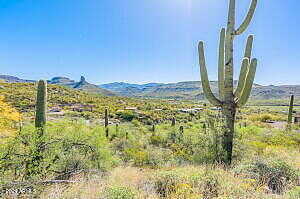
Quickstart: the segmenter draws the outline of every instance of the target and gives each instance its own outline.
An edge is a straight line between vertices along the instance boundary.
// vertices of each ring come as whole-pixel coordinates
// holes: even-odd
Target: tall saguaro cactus
[[[226,153],[226,156],[223,161],[230,165],[232,158],[233,139],[234,129],[234,124],[236,112],[236,109],[245,105],[250,95],[256,71],[257,63],[257,59],[253,58],[251,59],[253,39],[253,35],[250,35],[247,40],[244,56],[242,62],[238,85],[234,91],[233,70],[233,47],[235,37],[242,34],[248,27],[253,17],[257,4],[257,0],[252,0],[248,13],[241,25],[236,30],[235,25],[235,8],[236,4],[235,0],[230,0],[229,5],[229,12],[228,16],[227,29],[223,28],[221,30],[220,37],[218,71],[218,76],[219,98],[216,97],[212,92],[209,82],[207,73],[203,41],[199,42],[198,48],[199,52],[199,59],[202,85],[204,93],[209,102],[215,106],[222,108],[222,112],[225,117],[226,128],[224,133],[223,148]]]
[[[110,136],[109,135],[109,131],[108,127],[109,123],[108,118],[108,108],[106,108],[105,111],[105,129],[106,137]]]
[[[292,123],[293,110],[294,100],[294,95],[291,95],[289,108],[288,119],[288,125],[291,125]]]
[[[43,80],[40,80],[38,83],[37,91],[36,104],[36,108],[35,123],[35,127],[43,131],[44,131],[44,127],[46,123],[46,119],[47,103],[47,82]]]

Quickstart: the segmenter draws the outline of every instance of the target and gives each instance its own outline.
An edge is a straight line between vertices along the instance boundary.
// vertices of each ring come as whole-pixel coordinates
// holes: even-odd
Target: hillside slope
[[[178,114],[178,110],[193,107],[197,104],[192,102],[187,103],[179,102],[173,102],[169,103],[167,100],[151,99],[153,100],[113,96],[105,96],[93,93],[89,93],[78,89],[72,89],[65,86],[61,86],[53,84],[48,84],[48,114],[61,116],[65,115],[89,119],[91,118],[96,119],[103,118],[105,108],[109,108],[109,114],[111,119],[121,118],[117,113],[121,112],[128,116],[139,117],[143,119],[159,120],[172,118],[175,113]],[[33,116],[34,114],[36,99],[36,83],[0,83],[0,95],[4,96],[5,100],[25,116]],[[128,108],[134,108],[134,111],[124,111]],[[186,117],[185,113],[182,117]]]
[[[47,84],[53,84],[63,86],[67,86],[67,87],[92,93],[95,93],[107,96],[115,96],[115,94],[111,91],[101,88],[98,87],[98,86],[87,82],[83,76],[82,76],[80,81],[78,82],[77,82],[66,77],[55,77],[50,80],[46,81],[49,83]],[[11,83],[32,83],[37,82],[34,80],[30,80],[20,79],[20,78],[8,75],[0,75],[0,82]]]
[[[17,77],[8,75],[0,75],[0,82],[13,83],[25,83],[36,82],[33,80],[29,80],[21,79]]]
[[[140,85],[121,83],[116,83],[100,85],[101,88],[105,88],[119,94],[123,96],[138,97],[157,98],[176,99],[203,100],[204,96],[202,88],[200,81],[185,81],[187,82],[182,82],[166,84],[150,84]],[[272,85],[268,86],[264,86],[255,84],[252,90],[251,99],[256,100],[281,99],[286,99],[293,93],[296,97],[300,95],[300,85],[294,85],[274,86]],[[217,95],[218,91],[218,83],[219,82],[215,81],[210,82],[212,91]],[[238,83],[235,81],[235,85]]]

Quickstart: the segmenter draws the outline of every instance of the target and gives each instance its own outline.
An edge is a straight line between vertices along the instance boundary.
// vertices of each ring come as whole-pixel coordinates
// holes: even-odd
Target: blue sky
[[[156,82],[172,82],[194,80],[199,80],[199,69],[197,59],[197,43],[200,39],[205,41],[209,75],[211,80],[217,80],[217,51],[219,31],[226,23],[228,0],[0,0],[0,73],[13,75],[28,79],[47,79],[54,76],[65,76],[75,79],[79,79],[81,75],[85,75],[88,81],[99,84],[109,82],[122,81],[135,83]],[[300,0],[260,0],[254,19],[246,33],[242,36],[238,37],[235,43],[235,76],[238,77],[239,69],[246,38],[250,34],[255,34],[254,49],[254,54],[259,60],[256,82],[262,84],[300,84],[300,35],[299,23],[300,19]],[[239,0],[237,4],[237,25],[243,20],[251,0]]]

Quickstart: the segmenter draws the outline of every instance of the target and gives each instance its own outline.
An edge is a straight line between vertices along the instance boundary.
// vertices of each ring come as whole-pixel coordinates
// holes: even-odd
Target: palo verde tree
[[[199,59],[202,85],[204,93],[209,102],[215,106],[222,108],[222,112],[225,117],[225,126],[223,144],[223,148],[226,154],[223,160],[225,163],[230,164],[232,159],[233,140],[236,109],[245,105],[250,95],[256,71],[257,63],[257,59],[251,59],[253,39],[253,35],[250,35],[247,40],[246,48],[242,64],[237,88],[234,91],[233,68],[234,63],[233,58],[233,49],[235,37],[242,34],[248,27],[253,17],[257,4],[257,0],[252,0],[250,8],[246,17],[238,29],[235,28],[235,9],[236,4],[235,0],[230,0],[229,7],[229,12],[228,16],[227,29],[223,28],[221,30],[220,37],[218,71],[218,76],[219,98],[216,97],[212,92],[209,82],[207,73],[203,41],[199,42],[198,48],[199,52]]]

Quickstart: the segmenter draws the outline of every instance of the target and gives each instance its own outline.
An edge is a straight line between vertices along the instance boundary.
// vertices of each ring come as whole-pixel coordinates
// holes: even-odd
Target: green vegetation
[[[235,29],[235,0],[229,0],[229,11],[227,29],[222,28],[220,36],[218,82],[209,82],[206,68],[203,42],[199,42],[199,58],[203,91],[211,106],[203,102],[176,99],[199,99],[205,96],[199,93],[199,82],[182,82],[175,84],[149,84],[141,85],[117,83],[101,87],[88,83],[83,76],[79,82],[63,77],[56,77],[51,80],[35,82],[4,75],[0,77],[0,198],[95,199],[215,199],[300,199],[300,123],[293,123],[293,113],[300,111],[294,105],[294,94],[289,101],[285,99],[290,93],[290,87],[284,87],[284,94],[279,91],[279,87],[269,86],[270,92],[253,82],[257,64],[257,59],[251,59],[253,39],[252,34],[248,37],[240,74],[239,81],[233,81],[233,45],[235,36],[242,34],[248,27],[255,11],[257,0],[252,0],[247,16],[239,28]],[[282,94],[282,98],[273,100],[250,101],[246,107],[252,87],[256,88],[251,99],[268,99]],[[138,98],[119,97],[105,88],[121,91],[123,96],[133,96]],[[297,88],[292,90],[297,98]],[[219,96],[214,94],[219,91]]]
[[[200,112],[200,117],[191,122],[177,122],[174,127],[169,120],[155,125],[154,133],[151,125],[146,125],[136,120],[120,124],[117,131],[112,125],[108,126],[110,134],[107,138],[105,125],[86,125],[84,120],[65,119],[47,123],[45,132],[42,137],[36,134],[36,128],[31,124],[26,125],[18,134],[4,139],[0,149],[0,177],[3,190],[8,190],[18,187],[26,187],[29,183],[34,192],[30,194],[46,198],[134,198],[244,198],[296,198],[300,195],[297,187],[300,174],[300,161],[299,156],[300,134],[293,130],[288,132],[283,129],[272,130],[268,127],[260,127],[248,120],[247,127],[236,128],[236,133],[234,139],[235,145],[233,153],[233,162],[231,168],[217,163],[224,154],[221,143],[223,128],[223,119],[218,117],[217,112]],[[65,184],[56,184],[55,181],[65,181]],[[21,182],[25,184],[15,184],[10,182]],[[242,118],[239,122],[243,122],[246,118]],[[292,125],[294,130],[298,125]],[[208,127],[203,129],[203,124]]]
[[[48,120],[54,120],[58,118],[69,117],[76,119],[84,118],[88,120],[104,120],[105,107],[109,109],[109,118],[112,120],[120,120],[129,121],[132,119],[138,119],[144,123],[151,123],[154,121],[169,120],[176,114],[176,119],[183,121],[188,121],[189,117],[185,114],[178,111],[184,109],[198,107],[199,103],[188,101],[149,100],[145,99],[138,99],[122,97],[109,97],[96,94],[93,94],[61,86],[49,84],[48,87]],[[5,100],[18,110],[20,112],[22,112],[23,116],[26,120],[32,120],[35,114],[36,85],[33,83],[0,83],[1,93],[5,98]],[[136,108],[136,110],[126,110],[126,108],[132,108]]]

